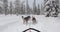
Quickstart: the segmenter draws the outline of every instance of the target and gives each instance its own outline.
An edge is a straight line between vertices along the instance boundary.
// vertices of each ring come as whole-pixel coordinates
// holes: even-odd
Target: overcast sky
[[[40,4],[40,5],[44,3],[44,0],[36,0],[36,4]],[[30,6],[32,6],[34,0],[28,0]],[[7,0],[10,1],[14,2],[16,0]],[[26,2],[26,0],[20,0],[21,2],[24,1]]]

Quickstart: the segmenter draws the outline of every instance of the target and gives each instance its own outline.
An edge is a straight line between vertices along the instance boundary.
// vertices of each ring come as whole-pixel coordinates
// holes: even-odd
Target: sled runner
[[[33,30],[37,32],[41,32],[40,31],[33,28],[30,28],[23,31],[24,32],[25,32],[29,30]]]

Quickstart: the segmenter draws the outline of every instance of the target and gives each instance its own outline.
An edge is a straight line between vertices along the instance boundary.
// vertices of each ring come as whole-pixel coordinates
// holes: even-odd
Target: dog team
[[[32,16],[28,16],[26,17],[22,16],[23,22],[23,24],[28,24],[28,22],[32,17],[32,23],[35,24],[37,23],[36,18],[34,16],[30,17]]]

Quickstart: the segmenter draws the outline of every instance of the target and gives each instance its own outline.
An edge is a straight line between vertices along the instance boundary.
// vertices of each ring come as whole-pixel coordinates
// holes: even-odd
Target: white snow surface
[[[35,25],[31,24],[30,27],[28,26],[30,25],[25,25],[24,26],[23,21],[21,17],[22,15],[17,16],[15,15],[10,15],[4,16],[6,15],[0,15],[0,32],[21,32],[29,28],[33,28],[34,28],[42,32],[60,32],[60,17],[55,17],[57,18],[51,17],[46,17],[43,15],[29,15],[31,16],[35,16],[37,20],[38,23]],[[26,16],[25,14],[24,16]]]

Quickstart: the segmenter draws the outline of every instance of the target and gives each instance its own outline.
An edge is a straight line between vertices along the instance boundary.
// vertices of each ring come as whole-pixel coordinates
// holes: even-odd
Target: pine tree
[[[51,12],[53,11],[52,7],[54,6],[50,6],[53,4],[51,2],[47,4],[48,7],[45,12],[48,12],[46,16],[47,17],[51,16]]]
[[[37,14],[40,15],[40,5],[38,3],[38,7]]]
[[[4,10],[3,12],[3,6],[4,5],[0,4],[0,14],[3,14]],[[0,2],[3,2],[3,0],[0,0]]]
[[[41,13],[39,14],[42,14],[42,4],[41,4],[40,8],[41,12],[40,10]]]
[[[12,0],[10,3],[10,14],[12,14],[13,9]]]
[[[25,5],[23,5],[23,14],[25,14]]]
[[[46,12],[48,12],[46,16],[49,17],[50,16],[57,17],[58,13],[58,8],[60,7],[57,6],[55,1],[51,1],[53,2],[51,4],[47,4],[47,6],[49,6],[46,10]]]
[[[4,11],[5,15],[8,13],[8,0],[3,0],[4,6],[4,10],[5,12]]]
[[[20,2],[21,1],[17,0],[15,2],[15,12],[17,15],[21,13],[20,8]]]
[[[57,17],[59,12],[58,13],[59,5],[55,3],[58,3],[53,1],[52,2],[53,6],[55,9],[55,13],[52,15],[55,17]],[[59,2],[59,1],[58,0],[58,2]]]
[[[21,11],[22,13],[20,14],[24,14],[25,5],[24,4],[25,1],[24,0],[21,4]]]
[[[26,0],[26,14],[29,14],[30,10],[29,12],[30,6],[29,8],[28,0]]]
[[[3,12],[3,10],[1,6],[0,8],[0,14],[4,13]]]
[[[37,10],[36,4],[36,0],[34,0],[33,5],[33,14],[36,14]]]

